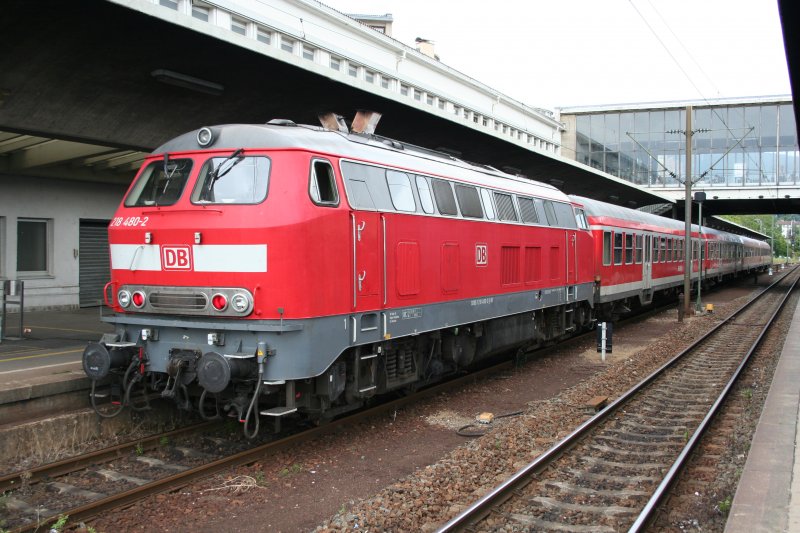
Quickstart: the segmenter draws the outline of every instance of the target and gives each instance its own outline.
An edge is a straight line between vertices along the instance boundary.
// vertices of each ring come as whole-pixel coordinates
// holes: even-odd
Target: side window
[[[450,183],[446,181],[437,179],[433,179],[432,181],[434,197],[436,201],[437,208],[441,214],[455,216],[458,214],[456,203]]]
[[[455,184],[455,188],[456,194],[462,215],[465,217],[474,218],[483,218],[483,212],[477,187]]]
[[[331,164],[326,160],[313,160],[309,185],[309,193],[313,202],[319,205],[330,206],[338,205],[339,199],[333,168]]]
[[[553,207],[556,217],[558,226],[574,229],[577,228],[576,217],[572,205],[561,202],[552,202]]]
[[[618,265],[622,264],[623,256],[623,233],[616,232],[614,235],[614,264]]]
[[[545,200],[544,203],[545,212],[548,224],[551,226],[558,226],[558,221],[553,204],[553,202]]]
[[[577,224],[580,229],[589,230],[589,225],[584,210],[576,208],[575,211],[575,215]],[[641,263],[641,255],[639,261]],[[641,249],[641,244],[640,247]]]
[[[639,264],[642,263],[643,251],[643,235],[635,235],[635,263]]]
[[[518,202],[520,210],[520,214],[523,222],[531,224],[538,224],[538,219],[535,208],[533,199],[524,197],[518,197]]]
[[[611,265],[612,251],[612,237],[613,233],[609,231],[603,231],[603,265],[607,266]]]
[[[633,264],[633,253],[634,235],[626,232],[625,237],[625,264]]]
[[[386,177],[393,205],[398,211],[411,212],[416,212],[416,205],[409,177],[407,174],[390,170],[386,172]]]
[[[423,211],[428,214],[434,214],[434,208],[430,186],[426,178],[422,176],[416,176],[416,184],[419,196]]]
[[[502,193],[495,192],[494,197],[497,209],[498,219],[502,221],[518,221],[518,219],[511,195]]]
[[[495,220],[495,213],[494,208],[492,203],[491,194],[488,190],[484,189],[480,189],[481,197],[483,201],[483,205],[486,216],[489,220]]]
[[[660,237],[660,262],[666,262],[669,260],[668,259],[666,255],[666,237]]]

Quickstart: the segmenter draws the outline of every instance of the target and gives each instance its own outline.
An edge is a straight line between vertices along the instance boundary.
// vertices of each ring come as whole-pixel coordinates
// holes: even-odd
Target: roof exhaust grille
[[[344,118],[340,115],[330,112],[325,113],[318,114],[318,119],[324,129],[336,131],[343,133],[348,133],[349,131]]]
[[[373,111],[365,110],[358,110],[351,126],[351,132],[370,135],[374,133],[378,123],[382,116],[381,114]]]

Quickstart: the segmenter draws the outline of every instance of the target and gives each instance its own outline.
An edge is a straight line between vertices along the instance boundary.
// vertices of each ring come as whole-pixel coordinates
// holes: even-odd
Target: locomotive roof
[[[304,149],[374,163],[379,163],[412,171],[463,180],[485,186],[509,189],[532,195],[568,202],[568,196],[551,185],[504,173],[496,168],[470,163],[444,153],[374,135],[345,133],[308,125],[297,125],[290,121],[272,121],[266,124],[234,124],[211,126],[215,138],[210,145],[203,147],[198,144],[197,135],[200,129],[185,133],[165,143],[154,150],[153,154],[193,151],[204,149],[212,150],[261,149]]]

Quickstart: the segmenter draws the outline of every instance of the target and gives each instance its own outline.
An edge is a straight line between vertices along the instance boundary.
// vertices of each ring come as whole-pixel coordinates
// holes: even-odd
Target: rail
[[[662,376],[724,327],[742,314],[785,279],[783,278],[774,282],[726,319],[667,362],[596,415],[582,424],[563,439],[474,503],[439,529],[439,533],[464,530],[472,527],[487,516],[500,505],[513,497],[514,493],[532,481],[535,475],[542,472],[586,437],[606,422],[635,396]],[[640,531],[650,518],[671,485],[691,451],[699,441],[722,402],[751,355],[759,345],[765,333],[797,284],[795,280],[737,367],[731,379],[724,388],[673,464],[644,507],[630,531]],[[544,525],[531,519],[530,529],[547,529]]]

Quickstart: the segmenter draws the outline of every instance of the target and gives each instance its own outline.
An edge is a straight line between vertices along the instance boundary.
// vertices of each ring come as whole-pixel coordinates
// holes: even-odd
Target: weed
[[[292,465],[291,469],[291,473],[296,474],[302,471],[302,466],[299,464],[296,463]]]
[[[279,471],[279,475],[282,477],[285,477],[289,475],[289,469],[287,468],[285,468]]]
[[[725,515],[727,515],[728,514],[730,510],[732,505],[732,501],[730,495],[723,500],[718,503],[718,508],[721,513]]]
[[[137,443],[135,447],[135,452],[137,456],[140,456],[144,454],[144,448],[142,444],[143,443]]]
[[[752,398],[753,393],[752,389],[748,388],[743,390],[742,390],[741,394],[743,398],[747,400],[751,400]]]
[[[684,432],[683,439],[684,437],[684,442],[688,442],[689,440],[689,432],[687,428]]]
[[[167,446],[169,443],[169,437],[165,436],[162,436],[159,440],[159,444],[162,446]]]
[[[497,449],[500,449],[501,447],[501,443],[499,439],[495,439],[494,443],[494,447]]]
[[[50,532],[55,532],[59,533],[63,531],[68,521],[68,515],[60,515],[57,521],[53,523],[50,529]]]
[[[253,477],[255,480],[257,485],[261,486],[265,486],[266,484],[266,477],[263,471],[256,471]]]

